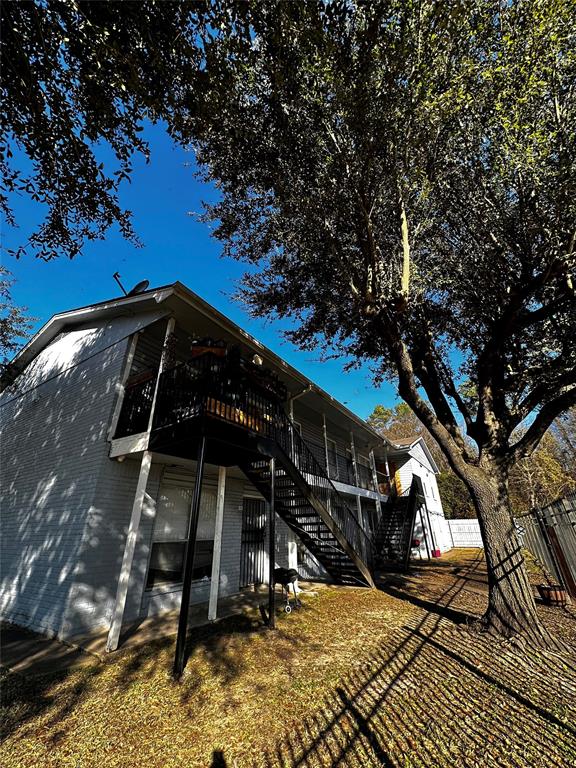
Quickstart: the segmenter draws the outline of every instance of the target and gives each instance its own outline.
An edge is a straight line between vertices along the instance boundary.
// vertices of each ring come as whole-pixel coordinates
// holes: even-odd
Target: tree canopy
[[[490,583],[489,625],[506,633],[539,629],[510,516],[509,481],[511,468],[534,450],[555,418],[576,404],[576,11],[572,0],[458,0],[448,4],[430,0],[322,1],[218,0],[208,3],[42,3],[3,3],[4,112],[7,137],[32,158],[30,174],[11,171],[8,149],[3,156],[7,191],[21,190],[48,204],[48,219],[30,243],[46,259],[63,250],[74,256],[84,237],[99,237],[114,220],[132,238],[129,216],[118,207],[117,184],[130,173],[130,152],[147,150],[138,137],[142,119],[165,120],[172,137],[194,149],[205,179],[216,185],[221,198],[204,213],[228,255],[248,263],[241,296],[255,315],[289,317],[296,323],[290,338],[304,349],[321,345],[372,365],[376,376],[397,380],[399,393],[427,428],[474,499],[484,539]],[[120,165],[111,177],[98,165],[96,142],[107,141]]]
[[[166,120],[172,127],[172,118],[197,71],[200,54],[194,42],[197,13],[206,3],[155,2],[151,0],[124,0],[120,3],[50,0],[1,3],[1,93],[0,172],[2,176],[0,206],[8,222],[16,226],[10,198],[14,195],[25,195],[39,203],[46,216],[37,230],[14,251],[16,256],[28,253],[46,260],[63,255],[72,258],[80,252],[86,240],[101,239],[113,224],[118,225],[124,236],[138,244],[129,212],[121,207],[118,194],[120,184],[131,177],[134,153],[148,157],[149,148],[142,136],[144,121]],[[107,150],[107,163],[101,159]]]
[[[473,496],[484,538],[491,592],[487,622],[500,632],[540,632],[510,515],[508,488],[511,467],[534,450],[553,420],[576,402],[576,251],[576,22],[574,4],[565,0],[522,0],[498,5],[482,0],[449,3],[385,0],[371,3],[334,2],[222,4],[215,7],[215,25],[200,36],[205,58],[201,112],[190,113],[187,125],[206,178],[216,183],[222,198],[205,212],[228,254],[251,265],[241,294],[255,315],[293,318],[297,325],[290,337],[304,349],[321,345],[372,363],[376,374],[398,380],[398,390],[441,447],[449,463]]]
[[[490,2],[460,2],[444,7],[436,3],[385,2],[366,4],[251,4],[249,32],[241,9],[223,16],[221,36],[206,40],[206,111],[190,121],[208,177],[218,183],[223,199],[208,211],[227,252],[260,267],[248,275],[243,295],[255,313],[294,317],[299,325],[292,338],[304,347],[324,342],[375,362],[379,374],[399,377],[401,393],[436,436],[441,435],[453,463],[477,463],[460,434],[454,410],[483,449],[506,443],[511,460],[531,451],[555,416],[576,400],[575,295],[576,175],[574,6],[567,2],[510,2],[497,13]],[[515,428],[538,408],[541,412],[517,446],[508,445]],[[462,397],[457,386],[466,377],[473,386],[471,397]],[[421,386],[432,408],[418,394]]]

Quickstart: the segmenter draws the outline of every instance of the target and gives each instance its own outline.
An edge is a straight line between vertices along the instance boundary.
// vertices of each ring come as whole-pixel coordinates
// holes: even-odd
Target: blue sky
[[[343,373],[341,361],[320,362],[319,355],[297,350],[281,336],[284,323],[253,320],[232,297],[235,283],[242,274],[243,266],[232,260],[220,258],[221,245],[211,237],[208,226],[198,222],[188,213],[201,211],[201,199],[209,199],[214,192],[193,177],[192,155],[173,145],[160,126],[147,128],[147,137],[151,145],[151,160],[149,164],[137,159],[131,184],[124,184],[121,198],[123,205],[133,211],[135,228],[144,245],[139,249],[126,242],[117,231],[110,230],[105,240],[87,244],[82,254],[73,260],[62,258],[46,263],[28,256],[17,260],[3,254],[3,262],[17,280],[11,292],[16,304],[27,306],[29,314],[37,318],[34,331],[54,313],[108,299],[121,293],[112,276],[117,270],[127,290],[145,277],[153,286],[181,281],[365,419],[377,404],[392,405],[397,401],[395,388],[387,383],[376,389],[367,370]],[[38,206],[23,197],[11,200],[20,228],[12,231],[4,224],[3,239],[6,247],[16,247],[24,242],[38,221],[41,212]]]

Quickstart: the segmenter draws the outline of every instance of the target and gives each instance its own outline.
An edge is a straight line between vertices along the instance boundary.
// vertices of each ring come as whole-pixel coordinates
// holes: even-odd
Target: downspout
[[[328,440],[327,433],[327,429],[325,413],[322,411],[322,419],[323,433],[325,454],[326,470],[328,478],[331,479],[329,460]]]
[[[391,489],[391,482],[389,466],[388,457],[388,447],[385,442],[384,447],[384,451],[385,465],[386,475],[388,479],[388,482],[390,486],[390,491]]]
[[[288,398],[288,402],[289,416],[293,422],[293,404],[295,400],[310,392],[313,388],[313,384],[308,384],[303,390]]]

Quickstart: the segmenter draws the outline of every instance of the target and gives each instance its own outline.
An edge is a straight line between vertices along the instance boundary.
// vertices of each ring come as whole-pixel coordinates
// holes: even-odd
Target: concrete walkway
[[[143,645],[159,638],[175,636],[178,630],[179,610],[173,610],[123,625],[118,650],[129,649]],[[259,619],[259,604],[267,603],[268,591],[266,586],[257,591],[247,589],[238,594],[218,600],[218,620],[236,615],[244,615],[254,619]],[[114,656],[105,652],[108,633],[107,629],[95,633],[72,636],[70,642],[103,659],[110,659]],[[208,602],[191,605],[188,624],[189,629],[208,624]],[[280,604],[280,596],[278,591],[277,596],[277,608]]]
[[[30,677],[37,677],[48,674],[54,674],[75,667],[100,664],[98,657],[79,648],[67,644],[55,639],[9,624],[0,622],[0,664],[13,672]]]

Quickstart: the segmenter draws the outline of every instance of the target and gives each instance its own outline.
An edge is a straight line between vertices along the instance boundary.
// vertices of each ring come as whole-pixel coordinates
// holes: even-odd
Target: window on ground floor
[[[155,586],[181,582],[183,578],[184,559],[188,526],[190,517],[193,488],[188,486],[178,486],[162,485],[160,491],[157,505],[147,583],[147,589]],[[193,580],[210,579],[212,564],[216,511],[216,490],[209,488],[203,488],[202,492],[194,559]]]

